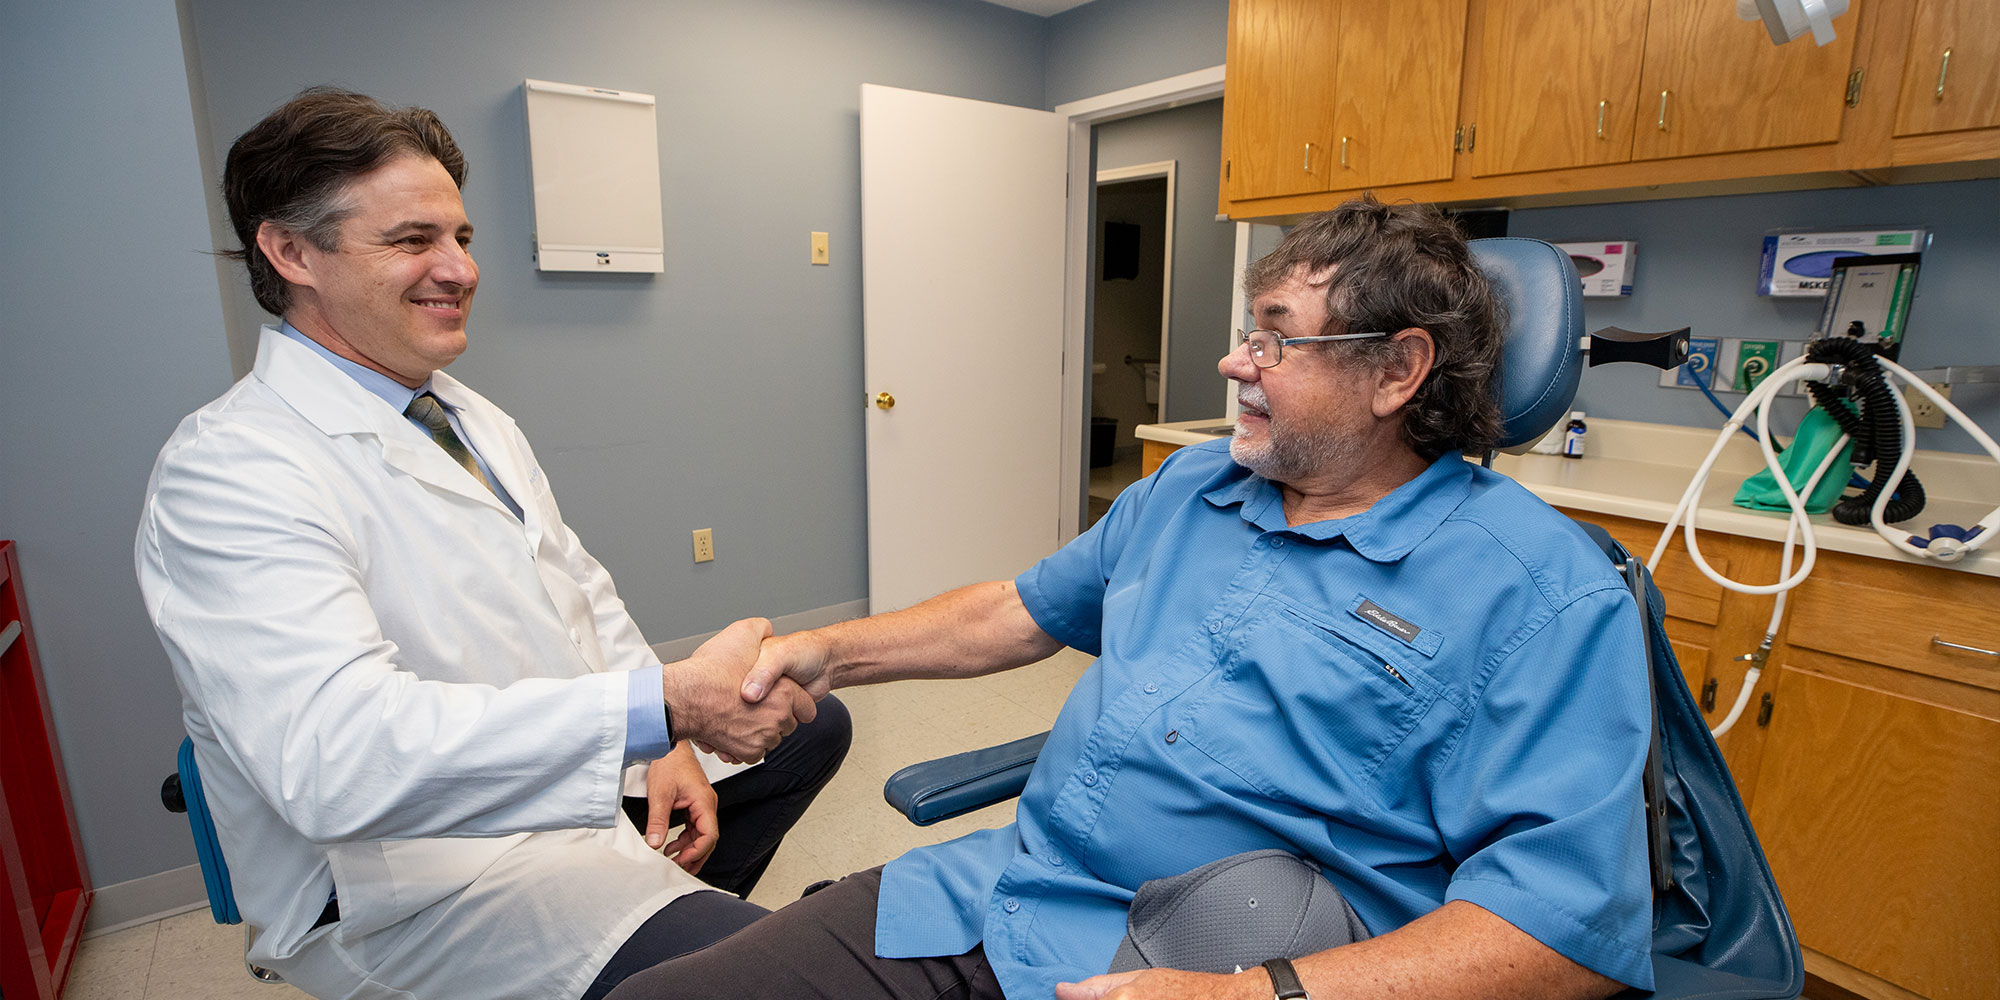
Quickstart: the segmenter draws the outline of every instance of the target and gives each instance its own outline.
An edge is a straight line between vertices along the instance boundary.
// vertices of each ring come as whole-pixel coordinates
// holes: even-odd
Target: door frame
[[[1166,413],[1169,357],[1168,345],[1171,323],[1177,161],[1168,160],[1096,171],[1093,198],[1097,189],[1103,185],[1164,177],[1166,181],[1163,262],[1163,278],[1160,331],[1158,341],[1159,385],[1157,393],[1157,412],[1162,419]]]
[[[1225,66],[1219,65],[1055,106],[1052,110],[1067,117],[1069,134],[1066,218],[1062,409],[1062,425],[1070,431],[1062,435],[1059,459],[1061,472],[1060,495],[1065,498],[1058,508],[1058,544],[1064,544],[1078,535],[1086,516],[1087,453],[1084,436],[1075,429],[1083,427],[1090,358],[1086,341],[1095,185],[1093,127],[1097,124],[1222,97]]]

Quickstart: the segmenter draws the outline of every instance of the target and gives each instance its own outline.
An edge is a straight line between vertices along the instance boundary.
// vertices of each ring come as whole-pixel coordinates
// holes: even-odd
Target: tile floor
[[[784,843],[751,899],[773,909],[795,899],[806,885],[877,865],[910,849],[1008,822],[1012,802],[923,828],[913,826],[882,802],[881,784],[895,770],[921,760],[1019,738],[1047,729],[1090,658],[1066,649],[1042,663],[987,677],[955,681],[911,681],[841,691],[855,722],[855,741],[847,762]],[[81,944],[63,996],[68,1000],[280,1000],[306,997],[291,986],[259,984],[244,971],[242,928],[214,924],[205,908],[90,939]]]

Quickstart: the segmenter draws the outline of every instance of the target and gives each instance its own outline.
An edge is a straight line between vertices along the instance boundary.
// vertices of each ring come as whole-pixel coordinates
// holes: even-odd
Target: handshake
[[[675,740],[687,740],[731,763],[756,763],[799,725],[813,720],[817,713],[816,701],[830,691],[823,650],[800,633],[774,639],[770,621],[757,617],[736,622],[701,645],[688,659],[665,666],[662,682]]]

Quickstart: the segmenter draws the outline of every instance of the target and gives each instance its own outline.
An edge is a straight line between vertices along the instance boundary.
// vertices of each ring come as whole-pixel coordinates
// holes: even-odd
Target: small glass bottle
[[[1585,412],[1572,410],[1563,438],[1562,453],[1565,458],[1577,459],[1584,458],[1587,427],[1585,421]]]

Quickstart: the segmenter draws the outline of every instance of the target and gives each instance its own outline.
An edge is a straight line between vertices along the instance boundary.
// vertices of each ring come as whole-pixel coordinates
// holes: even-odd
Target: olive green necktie
[[[414,397],[404,412],[405,416],[420,423],[440,447],[477,480],[498,496],[498,491],[482,472],[472,454],[452,428],[440,403],[432,393],[425,392]]]

